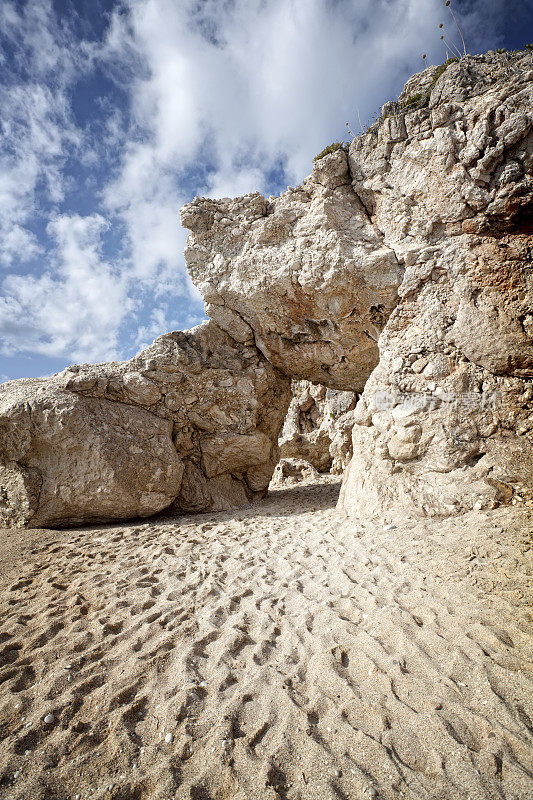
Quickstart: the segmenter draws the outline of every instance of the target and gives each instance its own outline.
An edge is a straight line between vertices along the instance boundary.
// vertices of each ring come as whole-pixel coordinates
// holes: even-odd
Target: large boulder
[[[166,334],[130,361],[71,367],[50,379],[13,381],[0,386],[0,525],[54,526],[147,516],[166,508],[187,511],[221,510],[241,506],[265,494],[278,457],[277,439],[290,399],[290,384],[254,347],[237,342],[210,321],[190,331]]]
[[[2,435],[2,463],[0,467],[0,523],[4,525],[23,525],[29,523],[34,527],[99,520],[148,516],[168,506],[179,493],[184,466],[172,442],[172,422],[157,417],[141,408],[108,402],[62,390],[59,385],[26,381],[14,391],[4,390],[0,396],[0,428]]]
[[[242,342],[254,342],[269,361],[289,377],[308,380],[341,390],[361,391],[378,359],[377,339],[397,300],[397,291],[403,272],[392,249],[385,244],[379,230],[369,221],[366,210],[352,189],[346,153],[341,149],[317,161],[310,177],[300,186],[268,200],[258,193],[230,200],[195,199],[181,210],[181,223],[190,230],[185,255],[190,275],[207,303],[206,312],[223,330],[239,330]]]
[[[507,502],[527,501],[533,497],[533,110],[533,53],[522,52],[511,55],[490,53],[449,64],[444,71],[431,68],[410,80],[398,103],[386,106],[387,117],[349,147],[353,186],[388,245],[407,268],[399,293],[401,299],[380,338],[380,362],[367,383],[355,413],[352,460],[345,476],[339,505],[352,515],[396,509],[440,515]]]

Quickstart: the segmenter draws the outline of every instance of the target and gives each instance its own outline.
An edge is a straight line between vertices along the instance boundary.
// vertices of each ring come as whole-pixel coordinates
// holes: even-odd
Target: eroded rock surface
[[[344,480],[340,503],[351,514],[403,508],[439,514],[532,498],[533,486],[533,176],[533,57],[531,53],[472,56],[450,65],[435,82],[435,67],[410,80],[398,104],[386,108],[392,114],[350,145],[350,166],[355,189],[384,238],[407,268],[399,292],[401,299],[380,338],[380,363],[368,382],[355,413],[353,457]],[[419,94],[422,100],[402,111],[401,104]]]
[[[269,361],[290,377],[308,380],[341,390],[360,391],[378,360],[377,338],[397,301],[397,291],[403,272],[392,249],[386,245],[352,188],[346,153],[340,149],[317,162],[310,177],[300,186],[268,200],[258,193],[230,200],[197,199],[182,208],[181,222],[190,231],[185,252],[189,272],[207,304],[206,312],[223,329],[240,332],[241,342],[254,342]]]
[[[473,55],[412,77],[397,103],[387,103],[383,118],[351,144],[348,155],[341,149],[319,160],[304,184],[273,199],[255,193],[233,200],[197,199],[183,208],[182,222],[190,231],[185,255],[192,278],[203,295],[211,322],[190,332],[167,334],[129,362],[72,368],[46,381],[14,381],[0,388],[0,522],[42,525],[147,515],[164,508],[200,510],[238,506],[265,493],[278,456],[277,439],[290,398],[289,377],[361,395],[357,408],[340,413],[326,452],[318,425],[316,453],[342,468],[351,454],[346,435],[353,426],[353,456],[343,482],[340,504],[350,515],[395,509],[440,514],[533,498],[533,53]]]
[[[533,54],[529,51],[468,57],[412,76],[398,102],[385,105],[383,118],[350,145],[348,164],[341,149],[318,161],[309,179],[275,199],[254,195],[223,201],[197,199],[183,209],[183,224],[191,230],[186,253],[189,270],[208,304],[207,311],[222,327],[238,328],[243,341],[254,341],[267,358],[292,378],[306,379],[337,389],[359,392],[379,357],[376,342],[380,334],[379,363],[366,386],[359,407],[346,418],[346,430],[353,426],[353,458],[344,483],[340,504],[351,514],[402,507],[440,514],[531,497],[533,483],[532,404],[533,347],[532,248]],[[316,432],[316,458],[325,455],[324,443]],[[347,456],[341,433],[338,445],[340,461]],[[289,453],[313,460],[309,450]]]
[[[251,346],[241,345],[210,321],[190,331],[170,333],[157,339],[152,346],[127,362],[72,367],[49,379],[14,381],[0,386],[0,524],[45,526],[147,516],[166,508],[189,511],[232,508],[264,495],[278,459],[277,439],[290,398],[290,383]]]
[[[301,459],[308,462],[319,472],[330,471],[341,475],[351,456],[352,445],[351,428],[353,424],[350,419],[358,397],[352,392],[345,392],[331,389],[305,381],[292,381],[293,395],[282,430],[279,441],[281,457]]]

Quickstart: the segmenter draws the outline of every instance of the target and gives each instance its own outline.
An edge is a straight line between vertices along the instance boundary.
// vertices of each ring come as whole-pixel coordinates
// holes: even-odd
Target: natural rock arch
[[[251,346],[239,344],[210,321],[190,331],[166,334],[130,361],[72,367],[48,380],[13,381],[0,386],[0,522],[5,525],[52,526],[148,516],[162,510],[187,511],[221,510],[243,505],[265,494],[278,457],[277,439],[290,399],[290,383]]]
[[[292,378],[305,378],[338,389],[364,392],[354,414],[353,457],[344,478],[340,504],[348,513],[362,514],[400,508],[431,514],[447,514],[470,508],[489,507],[503,501],[529,501],[533,491],[533,273],[530,266],[533,249],[533,54],[529,51],[466,57],[443,68],[432,67],[409,80],[398,102],[385,106],[383,118],[350,144],[348,162],[342,149],[322,158],[303,185],[267,201],[259,195],[221,201],[197,200],[183,210],[183,223],[192,229],[186,252],[190,271],[208,302],[208,311],[222,326],[247,325],[264,355]]]
[[[398,102],[384,107],[384,117],[351,144],[348,155],[341,149],[317,161],[312,175],[300,186],[268,200],[257,193],[233,200],[197,199],[183,208],[182,223],[191,230],[186,250],[189,269],[206,302],[211,321],[191,331],[168,334],[128,362],[70,368],[48,380],[14,381],[0,386],[0,522],[11,525],[56,525],[148,515],[163,509],[200,510],[234,507],[264,495],[278,456],[277,439],[290,399],[290,378],[307,379],[341,391],[364,392],[353,414],[353,456],[344,478],[340,504],[348,513],[365,514],[392,508],[440,514],[533,498],[533,225],[533,53],[525,52],[466,57],[444,69],[432,67],[409,80]]]

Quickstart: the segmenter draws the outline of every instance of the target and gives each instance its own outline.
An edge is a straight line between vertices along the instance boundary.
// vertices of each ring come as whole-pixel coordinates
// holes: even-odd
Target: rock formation
[[[185,252],[189,272],[207,304],[206,313],[233,336],[238,330],[241,342],[254,342],[266,358],[287,375],[342,390],[361,391],[378,359],[377,339],[398,298],[397,289],[403,272],[392,249],[385,245],[377,227],[370,222],[366,210],[352,189],[346,154],[340,150],[316,162],[312,175],[300,186],[268,200],[258,193],[230,200],[213,200],[198,198],[182,208],[181,222],[190,231]]]
[[[341,465],[350,457],[345,435],[353,425],[353,456],[344,477],[340,505],[351,515],[394,509],[440,514],[533,498],[533,52],[476,55],[426,70],[410,79],[398,101],[384,105],[382,118],[349,146],[318,160],[309,179],[275,199],[255,193],[233,200],[196,199],[182,210],[182,223],[191,230],[185,254],[191,275],[206,301],[210,322],[192,331],[165,335],[129,362],[72,368],[46,381],[13,381],[0,388],[0,520],[5,524],[51,525],[152,514],[163,508],[198,510],[232,507],[264,495],[278,456],[277,439],[290,398],[290,379],[307,380],[339,391],[363,393],[355,409],[340,414],[327,453]]]
[[[190,331],[165,334],[129,362],[71,367],[50,379],[13,381],[0,386],[0,525],[50,526],[151,515],[163,509],[194,511],[237,507],[265,494],[278,457],[277,437],[290,399],[290,383],[252,347],[238,343],[210,321]]]
[[[353,434],[354,456],[345,476],[340,502],[345,511],[353,514],[402,508],[436,515],[532,498],[533,488],[533,58],[532,52],[467,57],[441,71],[432,67],[409,81],[397,104],[387,104],[385,119],[351,144],[349,157],[354,189],[365,205],[375,225],[406,268],[398,304],[380,338],[380,363],[368,382],[358,406]]]
[[[271,482],[271,486],[286,486],[310,480],[316,480],[319,476],[319,474],[312,464],[303,459],[293,458],[281,458],[275,468]]]
[[[532,279],[531,262],[533,54],[529,51],[471,56],[428,69],[410,79],[397,102],[384,105],[382,119],[350,145],[348,164],[343,149],[319,159],[310,178],[277,198],[266,199],[256,194],[233,200],[196,200],[183,209],[183,224],[191,229],[186,254],[190,272],[208,303],[208,312],[223,327],[240,326],[269,360],[293,378],[304,378],[334,388],[358,392],[366,381],[362,399],[352,417],[354,455],[344,481],[340,504],[349,514],[400,508],[440,514],[530,497],[533,485],[532,404]],[[375,342],[380,333],[379,365],[365,382],[379,355]]]
[[[351,430],[353,426],[352,419],[357,397],[354,393],[329,389],[323,386],[312,384],[308,381],[292,381],[293,396],[284,423],[279,440],[281,458],[297,458],[308,462],[319,472],[330,471],[341,475],[351,457],[352,445]]]

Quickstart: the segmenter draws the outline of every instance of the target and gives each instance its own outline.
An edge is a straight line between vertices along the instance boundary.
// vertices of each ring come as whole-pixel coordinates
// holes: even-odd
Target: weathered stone
[[[298,458],[310,463],[319,472],[333,471],[341,474],[351,454],[351,427],[346,427],[346,413],[355,407],[356,397],[354,393],[329,389],[306,381],[293,381],[292,385],[293,397],[287,413],[279,440],[281,458]]]
[[[289,458],[282,458],[276,466],[271,482],[272,486],[280,486],[298,483],[308,480],[316,480],[319,474],[315,468],[308,462],[303,459]]]
[[[355,190],[370,211],[374,223],[407,269],[399,292],[401,298],[380,339],[380,362],[368,382],[355,413],[357,422],[353,430],[353,458],[344,478],[340,504],[348,513],[367,514],[395,508],[440,515],[533,497],[533,338],[527,322],[533,306],[533,275],[530,265],[533,242],[533,114],[533,85],[525,76],[533,56],[524,52],[513,55],[490,54],[465,58],[449,66],[430,91],[429,107],[403,113],[409,138],[392,146],[380,125],[353,142],[349,152]],[[399,102],[430,87],[435,67],[410,80]],[[431,113],[431,129],[426,128],[427,114]]]
[[[289,376],[306,379],[338,389],[360,391],[378,359],[377,338],[397,300],[397,289],[403,273],[391,248],[385,246],[377,228],[370,223],[365,209],[352,189],[345,151],[339,150],[318,161],[311,176],[299,187],[267,200],[258,193],[231,200],[197,199],[183,208],[181,214],[182,224],[190,230],[185,253],[189,272],[207,304],[206,311],[223,329],[235,329],[235,315],[241,320],[243,337],[253,330],[255,343],[269,361]]]
[[[245,504],[265,494],[278,457],[277,439],[290,398],[288,381],[252,347],[245,347],[210,322],[187,332],[170,333],[157,339],[152,346],[127,362],[71,367],[52,378],[39,381],[14,381],[0,386],[0,524],[11,525],[53,526],[150,515],[170,506],[177,511],[224,509]]]
[[[0,519],[6,524],[58,524],[150,514],[167,506],[179,511],[228,508],[264,495],[277,458],[277,439],[289,400],[289,377],[321,383],[293,406],[299,422],[287,438],[302,437],[297,446],[321,467],[342,468],[351,452],[345,436],[353,426],[353,456],[343,482],[340,504],[348,513],[365,514],[398,508],[438,515],[533,497],[533,80],[532,52],[465,57],[442,71],[433,66],[409,80],[398,102],[385,105],[387,117],[351,143],[348,159],[342,148],[318,161],[303,185],[268,200],[256,193],[232,200],[197,199],[183,208],[182,223],[191,230],[186,251],[187,265],[205,300],[212,321],[191,331],[167,334],[129,362],[73,367],[46,381],[13,381],[0,388]],[[355,409],[332,405],[324,388],[364,393]]]
[[[82,396],[63,390],[57,385],[26,381],[23,391],[3,391],[0,401],[2,433],[9,435],[13,428],[24,428],[29,434],[25,446],[5,452],[0,466],[0,522],[5,525],[30,524],[35,527],[147,516],[169,505],[179,491],[183,466],[171,440],[172,422],[157,417],[142,409]]]
[[[330,473],[342,475],[350,462],[353,453],[352,432],[355,423],[354,418],[355,411],[351,410],[335,418],[333,428],[331,442],[329,448],[331,459]]]
[[[272,461],[277,455],[277,450],[267,435],[260,432],[252,434],[225,434],[213,437],[207,437],[202,440],[201,445],[203,470],[208,478],[225,473],[236,473],[246,471],[250,468]]]

